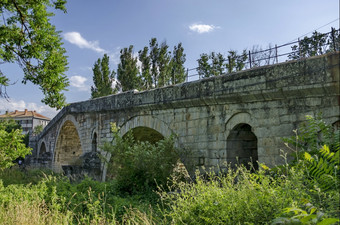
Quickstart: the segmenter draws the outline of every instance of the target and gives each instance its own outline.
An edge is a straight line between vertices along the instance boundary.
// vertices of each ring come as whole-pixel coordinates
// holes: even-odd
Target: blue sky
[[[112,69],[116,69],[119,62],[119,50],[132,44],[136,53],[148,44],[149,40],[153,37],[157,38],[159,42],[166,41],[172,51],[174,45],[182,42],[186,56],[186,68],[196,68],[197,60],[202,53],[218,52],[225,54],[231,49],[241,51],[246,48],[251,49],[255,44],[266,48],[269,44],[278,45],[286,43],[311,32],[316,29],[320,32],[329,32],[331,27],[339,28],[339,0],[241,0],[235,1],[225,0],[98,0],[71,0],[66,4],[68,13],[57,12],[51,21],[61,33],[68,58],[69,68],[66,73],[70,80],[70,85],[65,93],[68,103],[90,99],[90,88],[92,84],[92,68],[95,61],[106,53],[110,56],[110,65]],[[22,85],[21,81],[23,76],[21,69],[16,64],[3,64],[0,68],[15,84],[8,87],[7,92],[10,97],[10,102],[0,98],[0,115],[7,110],[23,109],[36,110],[40,113],[52,118],[57,112],[40,102],[43,96],[38,87],[31,84]]]

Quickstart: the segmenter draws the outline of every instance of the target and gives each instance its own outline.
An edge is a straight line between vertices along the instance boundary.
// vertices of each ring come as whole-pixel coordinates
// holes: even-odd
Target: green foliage
[[[337,190],[340,188],[340,168],[339,164],[340,160],[339,154],[340,152],[339,148],[336,152],[330,152],[329,147],[325,145],[319,150],[320,154],[311,156],[307,151],[304,155],[304,159],[306,162],[306,170],[310,178],[317,182],[322,190],[334,189]]]
[[[18,184],[18,185],[37,184],[44,179],[49,175],[52,175],[57,176],[52,171],[45,169],[29,169],[24,171],[19,169],[18,166],[13,166],[12,168],[8,168],[1,171],[0,172],[0,178],[2,182],[5,187],[9,185]]]
[[[25,173],[15,168],[11,168],[4,171],[0,172],[0,221],[5,224],[116,224],[122,222],[124,217],[126,221],[131,219],[131,215],[127,210],[133,207],[134,212],[143,212],[147,213],[151,210],[149,204],[148,198],[142,195],[126,196],[122,196],[118,189],[117,182],[113,181],[109,182],[98,182],[87,178],[78,183],[72,183],[65,177],[45,174],[51,174],[50,170],[44,172],[36,170],[27,170]],[[12,210],[18,214],[13,216]],[[45,218],[46,215],[51,218]]]
[[[48,6],[66,12],[65,5],[67,1],[61,0],[52,0],[32,1],[14,0],[12,1],[2,1],[0,4],[0,10],[2,17],[0,21],[0,61],[7,63],[12,63],[16,62],[23,70],[25,74],[22,83],[30,81],[34,84],[38,85],[46,97],[41,101],[52,107],[59,109],[65,106],[65,96],[61,93],[68,85],[68,80],[66,75],[64,74],[67,69],[67,60],[65,55],[66,51],[62,46],[61,38],[55,28],[50,22],[50,18],[54,14],[47,11]],[[6,97],[6,93],[1,88],[9,85],[9,80],[0,70],[0,93],[2,97]]]
[[[103,147],[104,151],[111,153],[111,160],[109,163],[108,173],[116,179],[120,190],[130,194],[144,192],[148,192],[157,189],[157,185],[161,186],[165,186],[179,158],[177,151],[174,147],[174,143],[173,138],[168,138],[155,143],[145,142],[140,142],[135,140],[132,132],[127,133],[123,139],[119,134],[117,128],[114,132],[114,144],[110,143],[105,143]]]
[[[117,77],[120,82],[122,86],[122,91],[134,90],[139,88],[141,84],[141,80],[139,76],[137,76],[138,74],[137,59],[134,55],[133,50],[133,46],[131,45],[130,44],[129,48],[125,48],[120,51],[120,62],[118,65],[117,73]]]
[[[91,99],[109,95],[114,94],[117,92],[117,88],[113,88],[112,86],[115,75],[115,71],[113,69],[112,73],[109,68],[109,56],[106,53],[101,60],[100,58],[96,61],[92,70],[93,70],[93,78],[94,86],[91,86]]]
[[[206,54],[205,53],[200,55],[200,59],[197,60],[198,64],[197,73],[198,71],[199,76],[203,78],[220,75],[224,73],[230,73],[240,71],[245,68],[245,61],[246,61],[248,57],[245,49],[241,55],[237,55],[237,51],[229,50],[228,55],[227,59],[223,58],[225,57],[220,53],[211,52],[210,55]]]
[[[139,59],[142,63],[141,72],[142,70],[141,76],[144,86],[141,86],[140,90],[145,90],[157,87],[162,87],[167,85],[180,83],[185,81],[186,75],[184,65],[186,59],[186,55],[184,53],[184,49],[181,43],[174,47],[171,57],[171,51],[168,51],[169,46],[164,42],[158,44],[157,38],[152,38],[149,42],[149,47],[144,47],[144,49],[139,52]]]
[[[36,135],[40,134],[43,130],[44,129],[43,125],[36,125],[38,126],[34,127],[33,134]]]
[[[316,31],[314,32],[313,33],[311,37],[305,37],[301,40],[299,41],[299,45],[295,45],[291,47],[293,52],[287,56],[290,59],[296,59],[305,58],[313,56],[325,54],[326,52],[335,51],[339,51],[339,42],[340,34],[339,30],[335,30],[333,27],[331,35],[327,34],[323,34]]]
[[[340,149],[339,143],[340,137],[340,130],[336,130],[331,125],[326,123],[322,119],[320,114],[315,118],[311,116],[306,116],[307,121],[301,125],[299,129],[295,131],[296,135],[295,137],[285,138],[284,141],[296,148],[290,146],[290,149],[294,150],[295,156],[295,160],[294,165],[306,173],[308,179],[315,183],[320,188],[324,191],[331,189],[336,190],[340,188],[340,170],[339,163],[340,159],[339,155]]]
[[[168,85],[170,80],[170,72],[169,74],[170,66],[170,57],[171,59],[170,53],[172,52],[168,52],[168,48],[169,46],[165,43],[167,42],[162,42],[158,51],[158,64],[158,81],[156,84],[157,87],[162,87]]]
[[[184,53],[184,48],[182,47],[182,43],[180,43],[176,46],[174,46],[174,49],[172,53],[173,55],[170,64],[170,83],[172,84],[176,84],[184,82],[186,78],[186,73],[185,69],[184,64],[186,60],[186,56]]]
[[[153,83],[151,71],[151,59],[148,53],[149,48],[148,47],[144,47],[142,51],[141,49],[138,53],[139,55],[139,59],[141,63],[141,72],[142,86],[145,87],[141,90],[147,90],[152,89],[153,85]]]
[[[285,208],[283,211],[285,215],[285,217],[279,217],[273,220],[271,224],[273,225],[286,224],[298,224],[315,225],[313,224],[320,225],[328,225],[335,224],[340,221],[339,219],[335,218],[325,218],[325,214],[320,211],[309,203],[308,203],[304,205],[304,208],[307,208],[307,211],[300,208],[296,207]]]
[[[31,149],[26,147],[25,143],[23,143],[24,136],[21,129],[18,129],[18,124],[13,120],[0,120],[0,170],[11,167],[11,166],[15,164],[12,162],[16,159],[20,157],[24,158],[27,154],[31,154]]]
[[[195,183],[189,183],[177,182],[172,187],[172,192],[163,191],[161,194],[164,203],[171,209],[165,212],[165,216],[171,220],[173,224],[265,224],[274,219],[276,215],[280,213],[283,208],[288,207],[296,200],[308,198],[308,193],[304,192],[304,187],[301,182],[303,174],[297,171],[291,173],[291,177],[282,176],[274,178],[265,174],[265,170],[257,173],[252,173],[243,167],[239,167],[235,170],[229,169],[227,173],[218,175],[212,174],[206,179],[197,174]]]
[[[184,48],[180,42],[174,49],[171,56],[171,51],[168,51],[169,47],[164,41],[160,45],[155,37],[149,41],[149,47],[145,46],[142,50],[138,51],[138,59],[136,58],[131,44],[129,48],[125,48],[120,51],[120,62],[117,71],[117,78],[122,86],[122,90],[125,91],[137,89],[138,90],[148,90],[154,88],[180,83],[185,81],[186,74],[184,66],[185,60]],[[141,64],[140,68],[136,65],[139,58]]]
[[[306,116],[306,122],[302,123],[298,130],[293,130],[297,135],[287,138],[282,139],[287,143],[291,145],[291,147],[297,149],[299,154],[296,157],[301,158],[305,151],[309,152],[313,154],[318,153],[320,148],[325,145],[329,146],[331,152],[333,152],[339,149],[339,144],[340,130],[336,130],[329,124],[322,120],[321,113],[316,117],[310,116]]]

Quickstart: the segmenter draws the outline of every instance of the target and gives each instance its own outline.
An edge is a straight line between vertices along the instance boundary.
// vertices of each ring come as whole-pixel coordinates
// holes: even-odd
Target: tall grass
[[[340,210],[339,177],[339,145],[333,144],[331,150],[325,146],[318,153],[315,149],[319,146],[313,146],[312,151],[306,150],[309,154],[297,154],[297,159],[293,162],[270,169],[261,163],[259,170],[255,172],[240,166],[235,169],[229,169],[223,174],[201,174],[197,173],[194,181],[190,182],[175,176],[164,186],[151,190],[154,181],[147,184],[147,188],[140,188],[149,174],[150,178],[157,178],[158,174],[153,173],[158,162],[153,163],[141,171],[152,171],[152,173],[142,173],[134,166],[124,168],[123,174],[137,176],[142,175],[135,180],[137,188],[127,191],[125,182],[134,183],[132,179],[122,177],[108,182],[98,182],[87,178],[77,183],[71,182],[65,177],[39,171],[21,171],[15,168],[0,172],[0,224],[130,224],[233,224],[339,224]],[[129,155],[136,151],[138,156],[146,157],[143,150],[147,145],[138,143],[137,147],[129,147]],[[143,162],[135,157],[130,158],[122,152],[115,153],[126,161]],[[155,148],[145,153],[154,154],[152,159],[157,161],[159,152],[155,153]],[[163,143],[162,149],[171,149],[171,146]]]

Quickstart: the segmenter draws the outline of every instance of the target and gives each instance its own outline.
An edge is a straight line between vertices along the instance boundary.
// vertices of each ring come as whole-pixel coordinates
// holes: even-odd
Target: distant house
[[[14,112],[10,112],[6,111],[6,113],[2,115],[0,115],[0,119],[10,118],[18,122],[21,126],[23,130],[23,133],[26,134],[33,131],[36,126],[41,125],[44,127],[49,123],[51,119],[40,114],[35,111],[28,111],[26,108],[24,111],[20,111],[16,110]]]

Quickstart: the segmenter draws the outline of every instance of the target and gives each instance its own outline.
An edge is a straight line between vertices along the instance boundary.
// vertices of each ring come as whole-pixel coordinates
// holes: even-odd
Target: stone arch
[[[38,154],[38,158],[42,158],[47,152],[47,150],[46,145],[44,141],[42,141],[40,145]]]
[[[132,134],[135,140],[143,142],[147,141],[151,143],[155,143],[165,138],[163,135],[154,129],[147,127],[140,126],[133,128],[129,131],[132,131]],[[124,138],[124,137],[126,134],[122,137]]]
[[[78,134],[77,124],[74,118],[66,118],[60,127],[57,136],[54,153],[53,161],[54,165],[53,167],[56,172],[62,172],[67,167],[72,167],[72,171],[74,167],[79,167],[83,164],[80,157],[83,153],[81,141],[79,133]]]
[[[226,153],[226,157],[227,163],[231,163],[232,167],[238,164],[242,164],[249,168],[250,168],[249,162],[252,162],[254,169],[258,169],[258,163],[257,165],[258,157],[258,150],[257,143],[258,141],[253,122],[250,113],[241,112],[234,115],[227,120],[226,127],[227,146]]]
[[[120,134],[123,136],[129,131],[135,128],[140,127],[146,127],[154,130],[161,134],[164,137],[168,137],[172,135],[174,133],[169,127],[166,123],[155,117],[150,115],[146,116],[137,116],[132,118],[123,124],[120,129]]]
[[[143,141],[148,141],[154,143],[164,138],[169,137],[174,133],[169,127],[166,123],[155,117],[150,115],[146,116],[138,116],[134,117],[127,121],[122,125],[120,127],[119,133],[124,137],[132,129],[134,137],[138,140]],[[104,182],[107,177],[107,165],[105,165],[103,169],[102,179]],[[180,169],[186,171],[185,165],[179,161]],[[179,140],[175,139],[175,146],[178,147],[178,141]],[[112,155],[107,155],[108,162],[111,156]]]

